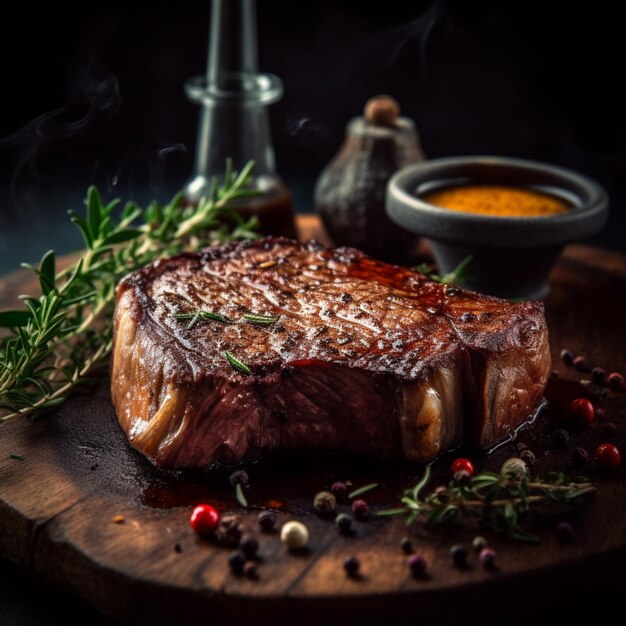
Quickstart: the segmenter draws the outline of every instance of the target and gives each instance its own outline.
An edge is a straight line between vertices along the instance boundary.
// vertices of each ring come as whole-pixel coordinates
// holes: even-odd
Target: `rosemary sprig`
[[[484,472],[465,482],[452,481],[447,487],[441,487],[425,497],[420,496],[430,480],[430,467],[427,467],[422,479],[413,488],[406,491],[401,501],[403,507],[379,511],[379,516],[406,516],[408,525],[419,520],[428,525],[447,523],[458,523],[467,518],[474,518],[510,537],[525,542],[539,542],[538,538],[523,528],[521,522],[524,515],[537,507],[556,503],[569,504],[595,491],[595,487],[584,479],[572,482],[563,473],[552,473],[549,480],[509,474],[504,475]]]
[[[86,247],[77,261],[62,271],[56,271],[55,255],[51,250],[43,256],[38,266],[28,266],[39,278],[40,295],[23,297],[25,309],[0,312],[0,326],[8,330],[0,340],[0,420],[4,421],[20,415],[33,415],[55,407],[64,402],[74,389],[85,382],[92,371],[109,353],[112,345],[112,319],[116,283],[126,274],[161,257],[227,240],[255,237],[256,219],[245,221],[229,207],[231,203],[252,194],[248,187],[253,163],[248,163],[236,176],[229,161],[225,181],[221,186],[214,180],[208,197],[194,206],[186,205],[180,193],[164,206],[154,201],[145,210],[130,202],[119,212],[119,199],[105,205],[94,186],[88,189],[85,216],[70,211],[71,220],[81,232]]]
[[[229,324],[233,323],[231,319],[225,316],[211,312],[202,310],[201,310],[190,313],[185,313],[175,314],[175,318],[178,320],[184,320],[189,319],[190,321],[187,327],[188,329],[192,329],[196,325],[199,320],[203,319],[221,322],[225,324]]]
[[[467,281],[469,277],[466,275],[467,267],[473,258],[470,254],[462,260],[454,269],[444,275],[440,275],[434,272],[434,267],[426,262],[418,265],[413,268],[426,276],[430,279],[434,281],[449,285],[458,285]]]
[[[247,375],[251,375],[252,373],[251,369],[245,364],[236,357],[229,351],[225,351],[224,355],[229,364],[236,370],[243,374]]]
[[[279,318],[278,316],[268,316],[256,314],[244,314],[243,319],[247,322],[254,325],[271,325],[277,322]]]
[[[377,483],[372,483],[363,486],[354,490],[348,494],[348,499],[352,499],[370,492],[378,488],[379,484]]]

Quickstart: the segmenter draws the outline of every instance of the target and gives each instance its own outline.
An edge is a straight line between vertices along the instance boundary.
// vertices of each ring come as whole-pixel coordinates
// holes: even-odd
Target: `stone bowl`
[[[386,209],[390,219],[408,231],[428,238],[441,275],[450,272],[471,255],[460,282],[463,287],[504,298],[542,299],[549,293],[548,276],[560,252],[567,243],[585,238],[601,230],[608,218],[608,198],[604,189],[593,180],[572,170],[536,161],[494,156],[467,156],[431,160],[405,167],[392,177],[387,188]],[[471,183],[521,186],[549,193],[566,200],[572,207],[566,212],[547,216],[505,217],[462,212],[443,208],[428,203],[419,196],[436,188]]]

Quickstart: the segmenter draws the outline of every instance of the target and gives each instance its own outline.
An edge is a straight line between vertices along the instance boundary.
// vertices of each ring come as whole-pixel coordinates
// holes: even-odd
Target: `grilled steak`
[[[424,462],[463,442],[487,448],[503,440],[530,416],[542,396],[550,365],[547,330],[541,302],[511,303],[437,283],[415,271],[379,262],[352,248],[327,249],[313,242],[305,245],[286,239],[268,238],[250,242],[234,243],[158,261],[126,277],[118,286],[112,370],[112,397],[119,420],[132,445],[160,466],[201,468],[251,459],[274,449],[323,449]],[[185,317],[199,311],[218,315],[196,319]]]

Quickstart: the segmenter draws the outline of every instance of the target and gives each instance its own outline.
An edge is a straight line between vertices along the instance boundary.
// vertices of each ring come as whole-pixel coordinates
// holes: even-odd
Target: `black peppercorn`
[[[348,534],[352,531],[353,518],[349,514],[341,513],[335,519],[335,523],[337,527],[342,534]]]
[[[421,577],[425,577],[427,568],[427,564],[424,558],[421,555],[418,554],[411,556],[407,559],[407,564],[413,576],[417,578]]]
[[[352,504],[352,511],[355,516],[359,519],[364,519],[368,516],[370,511],[368,503],[363,499],[356,499]]]
[[[276,519],[276,515],[271,511],[262,511],[258,516],[258,522],[260,527],[263,532],[273,532],[275,529]]]
[[[603,426],[602,430],[604,435],[607,436],[611,436],[615,434],[616,430],[616,428],[615,424],[611,422],[606,422]]]
[[[573,361],[573,365],[576,369],[580,371],[585,372],[589,371],[589,367],[587,359],[583,356],[576,356]]]
[[[255,559],[258,549],[258,543],[257,539],[250,535],[242,535],[239,546],[244,555],[249,559]]]
[[[582,467],[589,461],[589,456],[588,451],[581,447],[576,447],[572,452],[571,456],[573,464],[577,467]]]
[[[532,465],[535,463],[536,459],[535,454],[529,449],[525,449],[520,452],[520,456],[521,460],[525,462],[528,465]]]
[[[564,349],[560,351],[560,356],[562,360],[566,365],[571,366],[575,357],[574,353],[570,350],[568,349]]]
[[[245,556],[241,552],[238,551],[231,553],[228,559],[228,563],[232,573],[238,576],[242,575],[244,571],[244,566],[246,562]]]
[[[555,445],[559,447],[565,447],[569,439],[569,434],[566,430],[562,429],[556,429],[553,434],[552,438]]]
[[[243,567],[242,572],[247,578],[253,579],[257,579],[257,563],[253,560],[249,560],[244,563]]]
[[[180,543],[176,543],[174,547],[174,551],[178,554],[182,553],[183,551],[182,545]]]
[[[455,566],[459,568],[465,567],[467,563],[468,551],[463,545],[457,544],[452,546],[449,552]]]
[[[413,553],[413,545],[411,541],[408,537],[404,537],[401,539],[400,546],[404,553],[409,554]]]
[[[345,559],[343,565],[344,569],[349,577],[357,577],[359,573],[360,569],[360,562],[356,556],[352,556]]]
[[[569,522],[563,521],[558,523],[556,527],[558,534],[560,542],[566,544],[573,542],[573,527]]]
[[[226,546],[230,546],[234,547],[238,546],[242,533],[241,523],[236,515],[230,514],[225,514],[221,516],[218,526],[215,531],[214,535],[219,544]]]
[[[592,378],[595,382],[600,384],[604,382],[606,378],[606,372],[603,368],[597,367],[596,367],[592,369],[591,374]]]
[[[230,475],[229,480],[230,484],[234,487],[238,484],[240,484],[246,488],[249,484],[249,477],[246,471],[242,470],[237,470]]]

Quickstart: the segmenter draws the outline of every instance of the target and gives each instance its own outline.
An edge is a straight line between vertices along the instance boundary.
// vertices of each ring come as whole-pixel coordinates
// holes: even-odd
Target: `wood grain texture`
[[[411,539],[429,563],[429,579],[417,581],[410,576],[398,540],[408,533],[404,521],[375,519],[358,524],[355,537],[339,536],[331,521],[315,517],[309,504],[316,489],[287,497],[278,520],[303,519],[311,531],[311,550],[296,556],[284,551],[276,534],[258,534],[255,511],[240,511],[244,525],[260,538],[259,580],[233,577],[227,566],[229,550],[197,538],[188,525],[191,503],[165,508],[150,506],[153,486],[171,481],[127,445],[110,403],[108,373],[104,367],[94,387],[71,399],[56,412],[40,420],[19,420],[0,425],[0,554],[24,568],[76,592],[103,611],[123,621],[145,624],[196,624],[198,615],[210,615],[235,622],[271,615],[271,623],[307,624],[327,620],[386,619],[392,606],[394,617],[420,615],[420,620],[453,615],[461,605],[475,616],[506,614],[524,589],[529,603],[551,603],[547,589],[553,588],[555,577],[576,594],[577,574],[583,567],[587,577],[606,573],[606,559],[623,559],[626,542],[626,466],[608,475],[590,467],[590,476],[598,485],[598,493],[574,515],[578,539],[571,545],[560,545],[551,525],[541,531],[542,543],[536,547],[508,542],[490,533],[489,540],[498,552],[498,573],[483,570],[472,555],[468,570],[452,568],[447,549],[455,542],[470,542],[477,529],[457,528],[427,532],[415,529]],[[626,257],[583,246],[569,246],[552,276],[552,292],[546,304],[554,364],[566,379],[578,380],[581,374],[559,363],[559,351],[566,346],[609,370],[626,371],[626,328],[622,320],[626,304]],[[626,454],[626,394],[612,392],[604,403],[605,412],[618,427],[613,439]],[[539,474],[556,467],[570,471],[569,450],[554,450],[538,435],[537,450],[548,451],[536,463]],[[19,273],[0,281],[0,307],[10,306],[26,287],[27,274]],[[593,450],[603,437],[601,423],[573,436],[574,443]],[[356,581],[344,576],[342,560],[355,553],[361,559],[363,577]],[[305,217],[299,222],[300,237],[324,239],[315,217]],[[480,468],[496,469],[512,452],[512,444],[479,461]],[[284,497],[289,482],[298,482],[298,466],[276,481],[276,497]],[[332,465],[306,470],[319,477],[319,486],[336,472]],[[356,486],[372,479],[368,472],[356,468],[350,477]],[[112,522],[116,514],[125,517],[122,525]],[[23,455],[23,462],[9,457]]]

